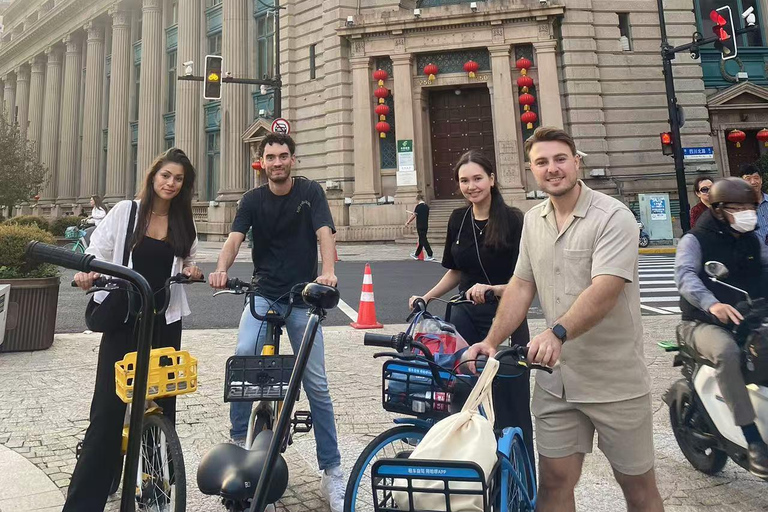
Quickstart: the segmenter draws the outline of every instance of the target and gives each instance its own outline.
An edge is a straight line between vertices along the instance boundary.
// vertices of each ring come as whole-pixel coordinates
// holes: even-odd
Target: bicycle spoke
[[[143,512],[172,512],[175,506],[172,477],[172,464],[169,454],[167,441],[165,433],[157,427],[153,427],[146,430],[142,440],[141,475],[139,490],[137,495],[138,509]]]

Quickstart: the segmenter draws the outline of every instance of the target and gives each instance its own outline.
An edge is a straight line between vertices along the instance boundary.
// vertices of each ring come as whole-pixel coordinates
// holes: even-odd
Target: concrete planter
[[[11,288],[8,307],[4,340],[0,347],[0,352],[29,351],[47,349],[52,345],[54,338],[58,296],[60,281],[59,277],[46,278],[0,280],[0,284],[10,284]]]

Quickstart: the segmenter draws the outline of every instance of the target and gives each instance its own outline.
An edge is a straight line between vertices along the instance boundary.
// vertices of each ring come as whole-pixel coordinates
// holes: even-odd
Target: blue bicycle
[[[446,511],[450,511],[450,495],[475,494],[482,497],[483,510],[503,512],[533,511],[536,503],[536,481],[520,428],[506,428],[497,434],[497,448],[498,460],[487,483],[481,468],[474,463],[418,460],[408,460],[409,456],[435,422],[461,409],[476,380],[475,376],[461,374],[438,364],[429,349],[406,333],[391,336],[365,333],[364,345],[395,349],[396,353],[377,353],[374,357],[389,356],[382,369],[382,403],[385,410],[416,417],[394,419],[396,426],[382,433],[370,442],[358,458],[350,474],[345,497],[345,512],[385,512],[402,510],[393,498],[397,493],[402,504],[406,492],[410,510],[415,510],[413,496],[437,492],[444,495]],[[526,377],[529,369],[540,369],[551,372],[549,368],[527,364],[525,347],[513,347],[500,351],[496,357],[504,368],[496,378]],[[443,481],[442,490],[428,489],[426,484],[433,480]],[[422,302],[415,307],[424,311],[427,305]]]

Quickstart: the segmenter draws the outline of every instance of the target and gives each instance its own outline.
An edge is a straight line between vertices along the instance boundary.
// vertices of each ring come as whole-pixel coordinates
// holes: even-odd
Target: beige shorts
[[[650,394],[624,401],[604,403],[570,403],[549,393],[536,385],[534,390],[531,409],[535,417],[535,437],[539,454],[549,458],[561,458],[577,453],[592,453],[594,432],[598,432],[598,446],[616,471],[626,475],[642,475],[654,467],[653,422]]]

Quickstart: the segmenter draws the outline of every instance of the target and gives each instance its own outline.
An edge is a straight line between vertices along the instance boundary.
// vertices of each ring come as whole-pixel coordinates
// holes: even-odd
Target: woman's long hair
[[[108,212],[108,208],[103,202],[102,198],[98,195],[94,195],[90,197],[94,202],[94,207],[92,208],[99,208],[105,211],[106,212]]]
[[[511,230],[509,208],[506,204],[502,196],[498,186],[498,176],[494,172],[493,166],[490,160],[483,154],[476,150],[470,150],[462,155],[454,168],[454,177],[457,183],[459,183],[459,171],[462,166],[470,163],[474,163],[480,166],[488,176],[494,175],[496,179],[491,189],[491,203],[485,238],[484,242],[485,246],[495,250],[505,249],[511,247],[509,234]]]
[[[141,201],[138,213],[136,228],[133,239],[133,246],[137,245],[142,241],[148,229],[155,195],[153,183],[156,174],[164,166],[169,163],[175,163],[181,165],[185,171],[181,191],[172,199],[168,216],[168,231],[166,240],[173,249],[175,256],[185,258],[189,256],[196,234],[191,205],[196,175],[196,171],[190,160],[182,150],[177,148],[172,148],[156,158],[147,174],[144,187],[138,197]]]

